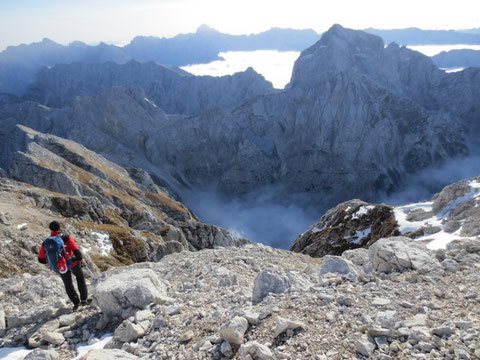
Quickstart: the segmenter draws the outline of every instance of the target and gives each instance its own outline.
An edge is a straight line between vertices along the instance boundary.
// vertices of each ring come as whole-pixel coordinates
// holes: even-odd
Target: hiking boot
[[[92,299],[90,298],[91,299],[82,300],[81,303],[82,306],[90,305],[92,303]]]
[[[73,311],[77,311],[80,305],[81,304],[74,304],[73,308],[72,309]]]

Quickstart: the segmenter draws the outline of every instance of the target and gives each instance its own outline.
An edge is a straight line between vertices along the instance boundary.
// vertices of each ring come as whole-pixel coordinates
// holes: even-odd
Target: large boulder
[[[153,303],[161,303],[165,301],[166,297],[166,286],[152,269],[127,268],[126,270],[110,276],[108,272],[103,274],[102,277],[92,290],[94,302],[98,305],[105,316],[112,317],[121,316],[123,310],[132,307],[140,309],[144,309],[149,305]]]
[[[117,360],[131,360],[138,359],[138,357],[134,355],[118,349],[96,349],[90,351],[81,358],[81,360],[102,360],[106,359]]]
[[[378,272],[390,273],[393,272],[402,272],[414,270],[421,273],[425,273],[442,267],[435,256],[424,244],[406,237],[399,236],[382,239],[378,241],[369,248],[371,262],[374,269]]]
[[[342,275],[348,278],[353,281],[363,272],[361,268],[353,263],[347,259],[337,256],[327,255],[324,259],[321,267],[319,271],[319,275],[323,275],[329,273],[334,273]]]

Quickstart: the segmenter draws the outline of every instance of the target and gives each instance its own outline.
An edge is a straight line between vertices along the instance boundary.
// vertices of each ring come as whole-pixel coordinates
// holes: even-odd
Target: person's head
[[[60,231],[60,229],[61,227],[59,222],[57,221],[52,221],[49,225],[50,230],[54,232],[56,231]]]

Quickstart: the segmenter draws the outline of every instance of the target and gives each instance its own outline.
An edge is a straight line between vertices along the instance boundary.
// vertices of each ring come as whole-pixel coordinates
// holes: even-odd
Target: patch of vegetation
[[[129,263],[128,263],[127,259],[121,259],[126,261],[122,261],[114,257],[108,256],[97,255],[93,255],[92,254],[91,259],[93,262],[102,272],[107,270],[112,267],[116,267],[131,264]]]

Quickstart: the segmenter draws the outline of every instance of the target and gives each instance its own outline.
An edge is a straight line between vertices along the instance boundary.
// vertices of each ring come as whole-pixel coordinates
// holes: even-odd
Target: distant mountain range
[[[265,32],[249,35],[235,35],[223,34],[203,24],[195,33],[181,34],[171,38],[163,38],[139,36],[123,47],[102,43],[92,46],[77,41],[65,46],[46,39],[40,42],[27,45],[10,46],[0,54],[0,93],[22,95],[28,86],[34,79],[35,74],[43,67],[51,67],[57,64],[66,64],[75,62],[98,63],[112,61],[121,65],[133,59],[140,61],[151,61],[168,66],[182,66],[190,64],[205,63],[220,59],[218,53],[228,51],[248,51],[266,49],[285,51],[290,50],[302,51],[316,42],[321,37],[315,31],[273,28]],[[412,29],[386,30],[367,29],[366,31],[382,37],[385,43],[395,42],[402,45],[441,44],[480,44],[480,35],[476,29],[457,31],[440,31]],[[4,97],[0,96],[0,104],[6,101]]]
[[[163,186],[176,193],[181,193],[182,189],[212,186],[228,194],[244,194],[264,186],[279,184],[294,192],[305,192],[322,196],[324,201],[332,203],[356,197],[372,201],[382,194],[394,191],[411,175],[427,167],[441,164],[444,160],[467,154],[467,140],[480,134],[479,120],[480,112],[480,69],[473,68],[450,75],[438,69],[429,57],[395,44],[385,47],[381,38],[364,32],[351,30],[335,25],[315,44],[303,52],[295,64],[291,82],[284,91],[274,91],[268,83],[252,70],[226,78],[196,77],[151,63],[128,62],[122,66],[114,63],[58,65],[42,71],[26,94],[31,100],[0,107],[3,145],[0,163],[6,172],[13,166],[8,155],[11,151],[11,126],[20,123],[39,131],[71,139],[127,167],[139,167],[151,174]]]

